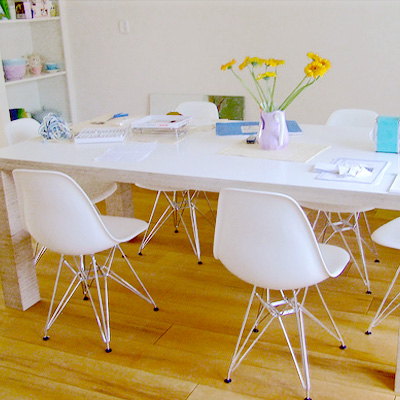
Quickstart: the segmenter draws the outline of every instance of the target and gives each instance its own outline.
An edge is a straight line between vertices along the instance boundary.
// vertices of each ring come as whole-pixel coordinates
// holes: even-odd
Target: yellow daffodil
[[[308,77],[316,79],[316,78],[321,77],[327,72],[330,67],[330,63],[324,63],[317,61],[312,61],[312,62],[308,64],[305,68],[305,73]]]
[[[320,59],[319,55],[315,53],[309,52],[308,54],[307,52],[307,57],[308,57],[315,61],[319,61]]]
[[[249,58],[248,63],[250,63],[254,66],[258,65],[262,65],[263,63],[263,62],[260,58],[256,57],[251,57],[253,58]]]
[[[266,73],[259,74],[256,79],[258,80],[274,77],[275,77],[278,75],[274,72],[264,72]]]
[[[239,65],[239,69],[242,70],[248,65],[249,61],[249,57],[247,56],[243,62]]]
[[[277,108],[274,102],[274,97],[277,79],[277,66],[285,64],[284,60],[271,58],[267,59],[256,57],[246,57],[243,62],[239,65],[240,72],[247,67],[251,77],[255,90],[250,89],[249,85],[234,71],[233,66],[236,62],[234,59],[220,68],[223,70],[230,70],[243,85],[262,110],[269,112],[277,110],[285,110],[298,95],[306,88],[311,85],[324,75],[331,67],[330,61],[319,56],[318,54],[309,52],[307,55],[312,61],[304,68],[305,75],[300,82],[295,88]],[[273,68],[275,69],[272,71],[268,69]]]
[[[233,68],[232,67],[236,62],[235,58],[234,60],[233,58],[231,61],[226,64],[225,64],[221,66],[221,70],[225,71],[225,70],[229,69]]]
[[[277,66],[282,65],[286,62],[284,60],[268,59],[266,63],[268,65],[272,67],[276,67]]]

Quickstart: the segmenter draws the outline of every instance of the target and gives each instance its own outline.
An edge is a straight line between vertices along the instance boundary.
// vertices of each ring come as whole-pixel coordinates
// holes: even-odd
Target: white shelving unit
[[[74,122],[74,112],[71,101],[71,84],[68,74],[68,58],[61,17],[56,17],[21,20],[0,20],[0,59],[19,58],[34,53],[40,54],[46,62],[56,62],[61,66],[60,71],[52,73],[43,72],[37,76],[27,74],[22,80],[5,81],[2,63],[0,63],[0,124],[4,125],[10,120],[9,109],[22,108],[29,112],[39,111],[43,108],[56,110],[60,112],[63,118],[69,122]],[[62,0],[58,4],[61,16],[62,10]]]

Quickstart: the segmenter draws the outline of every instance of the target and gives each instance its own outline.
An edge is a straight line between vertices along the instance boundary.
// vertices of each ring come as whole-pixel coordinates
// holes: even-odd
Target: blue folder
[[[221,136],[230,135],[244,135],[257,134],[258,132],[259,122],[251,121],[231,121],[227,122],[216,122],[216,134]],[[292,120],[286,120],[289,133],[302,132],[297,122]]]

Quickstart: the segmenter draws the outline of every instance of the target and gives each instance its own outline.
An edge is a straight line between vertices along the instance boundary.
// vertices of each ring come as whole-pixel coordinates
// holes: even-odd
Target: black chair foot
[[[142,252],[139,252],[138,255],[142,256],[143,255]]]
[[[159,308],[158,307],[154,307],[153,311],[157,312],[158,310],[159,312]]]
[[[372,332],[367,330],[365,333],[367,335],[371,335],[372,333]]]
[[[204,263],[202,261],[198,261],[198,264],[201,265]]]
[[[178,233],[179,232],[178,229],[174,229],[176,230],[173,232]]]
[[[372,293],[371,290],[367,290],[366,293],[367,294],[371,294]]]
[[[258,328],[254,328],[253,331],[254,333],[258,333],[259,331],[259,329]]]
[[[104,350],[106,351],[104,352],[108,353],[112,352],[112,349],[110,348],[108,348]]]
[[[89,300],[89,297],[85,295],[83,298],[84,302],[85,301]]]
[[[231,383],[231,379],[229,378],[227,378],[223,380],[225,381],[223,382],[227,383]]]
[[[343,350],[347,348],[347,346],[345,345],[340,345],[340,347],[339,348]]]
[[[380,263],[380,260],[379,259],[375,259],[374,263],[375,262],[376,263]]]
[[[48,341],[49,340],[49,336],[45,335],[47,336],[44,336],[43,339],[44,341]]]

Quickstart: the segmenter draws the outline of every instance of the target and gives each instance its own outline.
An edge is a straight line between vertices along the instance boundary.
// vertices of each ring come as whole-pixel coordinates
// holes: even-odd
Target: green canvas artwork
[[[208,100],[216,105],[218,109],[220,119],[239,120],[244,120],[244,103],[245,99],[244,96],[229,96],[209,95]]]

